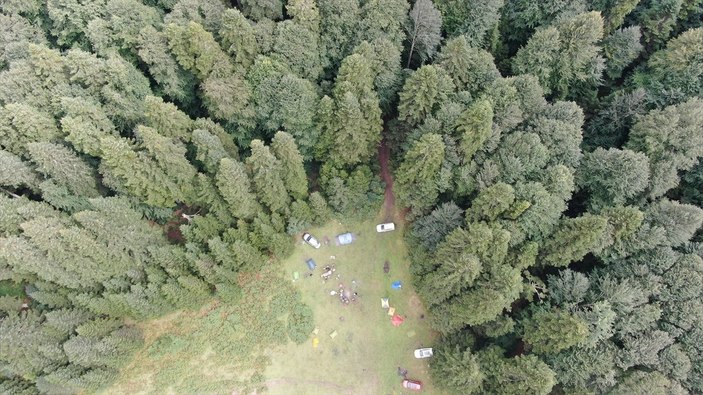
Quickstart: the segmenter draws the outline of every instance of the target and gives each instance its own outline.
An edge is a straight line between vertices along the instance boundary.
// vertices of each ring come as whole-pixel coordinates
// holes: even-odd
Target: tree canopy
[[[110,383],[144,343],[141,322],[184,309],[198,309],[212,299],[238,304],[239,281],[289,257],[301,232],[334,219],[377,216],[383,200],[405,233],[412,282],[427,310],[427,321],[439,334],[429,372],[447,393],[552,394],[703,393],[703,9],[700,0],[641,1],[635,0],[243,0],[234,2],[197,0],[34,0],[0,2],[0,381],[0,393],[95,393]],[[272,336],[302,344],[311,331],[312,310],[292,296],[285,312],[288,329]]]

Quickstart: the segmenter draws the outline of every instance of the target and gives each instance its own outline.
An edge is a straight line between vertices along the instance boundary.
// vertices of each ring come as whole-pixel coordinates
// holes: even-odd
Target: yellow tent
[[[319,344],[319,339],[316,337],[315,336],[312,340],[312,342],[313,348],[317,348]]]

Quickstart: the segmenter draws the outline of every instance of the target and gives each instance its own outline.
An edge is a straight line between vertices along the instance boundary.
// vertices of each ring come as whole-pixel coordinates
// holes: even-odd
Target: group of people
[[[330,291],[330,296],[338,296],[341,303],[346,305],[353,302],[356,302],[359,295],[355,290],[346,289],[342,283],[339,283],[339,287],[338,290],[334,290]]]

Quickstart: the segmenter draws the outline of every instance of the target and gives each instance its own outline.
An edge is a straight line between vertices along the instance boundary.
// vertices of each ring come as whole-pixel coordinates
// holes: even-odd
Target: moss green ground
[[[415,360],[413,349],[432,343],[433,337],[425,312],[410,283],[407,257],[401,229],[383,234],[375,233],[375,221],[348,223],[333,222],[310,231],[322,242],[327,236],[331,242],[316,250],[299,241],[292,256],[262,275],[243,277],[243,297],[238,303],[230,305],[216,301],[197,312],[179,312],[160,319],[140,324],[145,331],[145,345],[106,393],[219,393],[246,394],[266,387],[269,394],[403,394],[396,368],[400,366],[410,371],[408,377],[425,382],[425,393],[439,393],[432,385],[428,373],[428,360]],[[285,320],[277,320],[285,309],[281,302],[294,300],[299,295],[313,310],[319,345],[313,348],[313,335],[302,345],[281,341],[285,336]],[[341,283],[350,289],[353,279],[359,296],[358,301],[345,306],[329,293]],[[393,327],[379,300],[388,295],[391,304],[406,321],[399,327]],[[334,246],[334,235],[350,230],[358,237],[352,245]],[[320,275],[325,264],[334,264],[339,277],[323,282]],[[303,261],[311,257],[319,264],[312,277],[307,277],[308,269]],[[393,280],[403,281],[402,290],[390,289]],[[383,274],[383,262],[390,262],[390,275]],[[294,271],[299,272],[299,280],[293,281]],[[334,331],[338,333],[334,339],[328,335]]]

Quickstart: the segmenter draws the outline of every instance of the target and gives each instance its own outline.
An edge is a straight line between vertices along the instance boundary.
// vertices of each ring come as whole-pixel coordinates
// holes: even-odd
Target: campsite
[[[340,393],[369,394],[410,393],[399,386],[403,378],[396,373],[399,366],[409,370],[409,377],[422,381],[427,393],[439,393],[431,386],[427,365],[431,361],[414,359],[413,350],[422,346],[432,344],[433,338],[425,311],[415,293],[411,284],[405,246],[401,232],[376,233],[373,221],[350,224],[335,221],[322,228],[314,229],[311,233],[323,241],[326,235],[331,241],[316,250],[299,242],[294,254],[284,262],[284,271],[288,278],[293,279],[292,272],[301,272],[300,279],[292,284],[301,291],[303,302],[313,308],[316,328],[320,330],[305,345],[288,344],[266,372],[267,379],[287,382],[285,386],[269,386],[269,394],[330,394],[330,389],[323,383],[336,384]],[[357,301],[347,304],[340,303],[339,298],[328,293],[341,283],[349,289],[353,285],[359,295]],[[400,326],[394,328],[387,310],[382,308],[380,300],[388,296],[390,305],[404,320]],[[349,245],[335,246],[334,236],[350,231],[357,238]],[[311,278],[301,274],[309,271],[303,261],[312,256],[319,264]],[[334,263],[336,270],[333,277],[325,282],[320,276],[326,263]],[[394,281],[402,281],[403,287],[396,290],[391,287]],[[384,263],[388,259],[390,268],[389,273],[384,274]],[[319,340],[318,347],[312,347],[315,337]],[[333,339],[329,335],[334,332],[338,333]]]
[[[409,371],[406,377],[423,382],[424,393],[443,394],[433,384],[428,371],[432,358],[416,359],[413,354],[415,349],[433,344],[436,335],[430,330],[427,314],[412,286],[402,231],[376,233],[374,220],[343,223],[332,221],[323,227],[308,230],[323,244],[319,250],[309,246],[299,236],[292,255],[271,269],[270,277],[264,275],[252,285],[252,296],[247,298],[247,287],[237,308],[215,301],[197,312],[181,312],[144,324],[145,345],[114,385],[106,389],[105,394],[154,393],[163,389],[168,393],[182,393],[199,389],[201,393],[222,393],[228,389],[234,394],[245,394],[264,386],[271,395],[360,394],[401,394],[413,392],[402,388],[398,368]],[[303,303],[312,308],[315,331],[302,343],[278,344],[262,331],[276,333],[276,325],[262,329],[248,327],[246,321],[232,319],[237,315],[246,316],[245,309],[257,310],[256,295],[263,290],[276,299],[286,299],[297,290]],[[330,295],[330,291],[339,287],[339,282],[358,293],[357,301],[346,304],[340,303],[339,295]],[[385,296],[397,315],[403,317],[403,323],[396,328],[381,301]],[[355,241],[349,245],[335,246],[334,236],[346,232],[354,233]],[[321,276],[326,265],[335,265],[333,276],[325,281]],[[259,305],[262,323],[268,314],[266,304]],[[311,257],[317,264],[311,272],[306,262]],[[403,285],[400,289],[393,289],[392,283],[398,281]],[[261,348],[250,347],[250,343],[260,343]],[[388,273],[384,273],[384,265],[387,260]],[[241,335],[245,328],[248,338]]]

